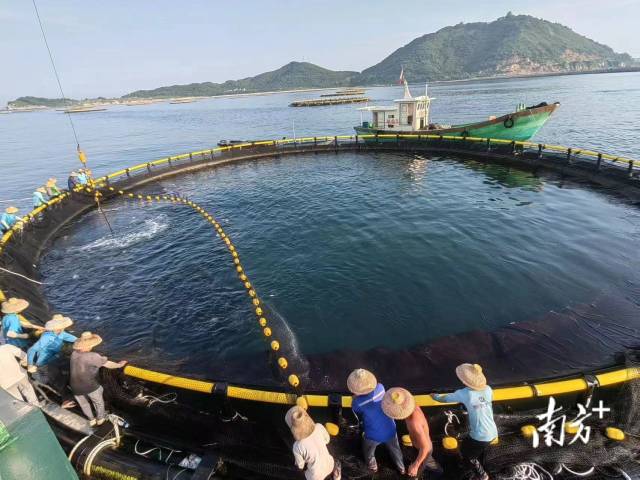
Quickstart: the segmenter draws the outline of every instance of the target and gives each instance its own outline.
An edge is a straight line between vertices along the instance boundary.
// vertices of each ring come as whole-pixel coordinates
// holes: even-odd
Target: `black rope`
[[[51,63],[59,88],[62,97],[65,105],[67,105],[67,99],[64,93],[63,89],[56,66],[53,57],[51,50],[49,46],[43,26],[36,3],[36,0],[32,0],[33,5],[40,28],[45,45],[46,46]],[[72,119],[70,113],[65,112],[69,121],[75,140],[78,150],[80,147],[80,143],[78,139],[77,133]]]

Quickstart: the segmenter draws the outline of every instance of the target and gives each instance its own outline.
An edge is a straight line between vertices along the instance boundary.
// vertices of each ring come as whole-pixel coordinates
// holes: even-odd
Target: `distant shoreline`
[[[341,89],[346,86],[337,86],[335,87],[319,87],[239,93],[234,93],[206,96],[164,97],[148,97],[112,98],[102,102],[88,100],[87,102],[74,104],[73,107],[88,106],[120,106],[124,105],[139,106],[156,103],[181,101],[187,99],[200,100],[222,98],[233,98],[291,93],[312,92]],[[560,76],[584,75],[640,72],[640,66],[620,68],[586,71],[547,72],[516,75],[498,75],[446,80],[436,80],[428,82],[429,85],[451,84],[483,81],[521,79]],[[52,107],[39,104],[33,104],[28,106],[8,108],[0,112],[5,113],[15,112],[15,113],[56,109],[61,107],[57,106]],[[364,86],[357,86],[357,88],[372,88],[393,86],[393,84],[376,84]],[[417,82],[410,85],[419,85]]]

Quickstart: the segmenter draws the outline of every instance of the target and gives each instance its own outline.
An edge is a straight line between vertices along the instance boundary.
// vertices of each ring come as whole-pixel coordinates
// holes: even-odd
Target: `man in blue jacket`
[[[362,423],[364,429],[363,452],[366,465],[373,472],[377,472],[378,467],[374,452],[379,444],[385,444],[399,472],[404,475],[405,471],[404,462],[397,435],[395,421],[389,417],[383,412],[381,403],[385,393],[384,385],[380,384],[372,373],[363,369],[355,369],[348,377],[347,384],[349,391],[354,395],[352,401],[352,410]]]
[[[57,314],[45,324],[45,331],[40,338],[28,351],[27,359],[28,363],[28,373],[35,373],[39,367],[45,366],[59,356],[65,342],[74,343],[77,339],[77,337],[64,331],[64,329],[72,325],[73,321],[69,317],[65,317],[59,314]]]

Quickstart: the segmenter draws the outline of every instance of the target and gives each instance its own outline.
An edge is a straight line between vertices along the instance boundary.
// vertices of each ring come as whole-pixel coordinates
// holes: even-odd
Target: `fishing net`
[[[490,332],[474,332],[448,337],[400,352],[381,349],[364,352],[334,352],[329,355],[303,356],[301,352],[287,351],[302,373],[305,392],[344,393],[346,376],[356,366],[370,369],[389,386],[401,384],[419,392],[455,388],[459,386],[452,372],[457,364],[467,361],[482,363],[493,385],[568,375],[623,363],[636,368],[638,356],[629,353],[626,358],[617,353],[639,346],[640,338],[637,322],[639,298],[603,294],[588,305],[579,305],[534,321],[519,323]],[[231,401],[222,394],[206,395],[146,384],[127,377],[118,372],[108,371],[103,378],[107,398],[111,406],[130,422],[129,434],[150,444],[177,444],[202,456],[212,451],[222,459],[221,475],[231,478],[298,478],[291,454],[292,439],[283,421],[286,406],[269,406],[243,401]],[[534,472],[554,478],[572,478],[570,471],[581,473],[595,468],[592,478],[640,478],[636,457],[639,447],[638,381],[631,381],[619,391],[597,392],[592,401],[602,397],[611,409],[611,416],[601,419],[589,418],[592,434],[587,446],[580,442],[561,448],[541,446],[533,450],[530,439],[521,437],[520,428],[526,424],[539,425],[537,416],[545,411],[544,406],[513,403],[496,406],[496,418],[500,434],[500,444],[489,448],[486,465],[494,478],[535,479]],[[30,320],[43,324],[53,314],[39,284],[37,262],[45,247],[64,225],[96,206],[91,194],[75,193],[33,220],[4,247],[0,261],[1,267],[12,272],[0,275],[0,287],[5,295],[26,298],[31,304],[27,314]],[[317,421],[334,421],[341,426],[341,434],[332,440],[330,451],[342,461],[344,478],[370,478],[360,454],[360,434],[347,410],[342,417],[336,408],[329,411],[310,411]],[[447,452],[440,445],[449,416],[441,408],[428,411],[437,460],[445,467],[445,478],[463,478],[458,452]],[[173,172],[169,166],[122,180],[118,188],[133,187]],[[380,471],[375,478],[398,478],[386,454],[380,449]],[[604,428],[611,424],[628,432],[625,442],[614,442],[603,435]],[[466,434],[464,411],[453,409],[461,420],[460,426],[450,425],[446,429],[464,441]],[[248,384],[272,386],[281,382],[272,379],[246,378]],[[576,398],[570,398],[565,407],[575,413]],[[409,447],[403,447],[406,460],[414,454]],[[265,358],[250,358],[245,363],[264,362]],[[280,316],[272,312],[276,325]],[[158,191],[159,185],[144,188]],[[106,191],[103,202],[111,201]]]

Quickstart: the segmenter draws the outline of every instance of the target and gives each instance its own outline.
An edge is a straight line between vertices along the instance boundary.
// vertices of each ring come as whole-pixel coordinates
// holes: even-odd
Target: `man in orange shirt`
[[[398,420],[405,420],[406,426],[413,445],[419,451],[416,460],[409,467],[407,473],[410,477],[419,477],[425,469],[438,476],[442,473],[442,469],[433,457],[432,454],[433,449],[427,420],[421,408],[417,407],[414,399],[410,392],[403,388],[395,387],[387,391],[382,401],[382,407],[385,414],[391,418]]]

